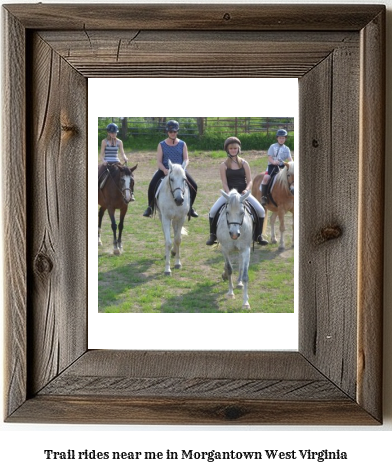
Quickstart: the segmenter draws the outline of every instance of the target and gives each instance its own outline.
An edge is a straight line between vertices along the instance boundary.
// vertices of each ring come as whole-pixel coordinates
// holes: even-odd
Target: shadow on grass
[[[108,271],[99,273],[98,288],[98,293],[100,296],[100,305],[105,307],[117,304],[118,302],[118,296],[124,293],[130,286],[135,287],[139,285],[143,285],[148,282],[154,279],[155,275],[146,275],[146,272],[156,263],[156,259],[143,259],[136,262],[131,262]]]
[[[182,295],[181,298],[174,296],[167,298],[161,307],[161,313],[212,313],[219,312],[219,305],[218,300],[221,295],[213,292],[211,283],[198,283],[196,287],[190,291]]]

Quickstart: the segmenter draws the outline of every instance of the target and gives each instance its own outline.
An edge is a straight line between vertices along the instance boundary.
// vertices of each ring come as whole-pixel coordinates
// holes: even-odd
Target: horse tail
[[[263,223],[262,234],[265,235],[266,235],[267,226],[268,220],[268,212],[269,211],[265,210],[265,217]]]
[[[252,194],[260,203],[261,201],[261,191],[260,187],[265,174],[264,172],[255,176],[254,180],[253,178],[252,189]]]

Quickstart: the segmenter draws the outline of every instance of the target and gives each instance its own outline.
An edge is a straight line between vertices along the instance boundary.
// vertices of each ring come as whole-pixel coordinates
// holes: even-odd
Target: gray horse
[[[248,298],[248,270],[250,258],[250,251],[252,240],[253,224],[250,215],[246,212],[244,202],[251,192],[249,191],[241,195],[233,188],[228,195],[222,189],[221,192],[227,202],[220,215],[217,226],[217,239],[220,244],[225,261],[224,271],[222,275],[223,279],[228,279],[229,283],[229,290],[227,294],[227,298],[234,298],[232,275],[233,268],[230,259],[230,255],[235,252],[239,254],[239,274],[237,287],[243,288],[243,309],[250,309]]]
[[[165,269],[165,275],[171,275],[170,260],[170,252],[175,258],[175,269],[181,269],[180,253],[181,235],[186,232],[183,226],[190,209],[190,197],[188,185],[186,180],[185,167],[178,164],[172,164],[169,160],[169,171],[163,180],[158,193],[157,200],[157,208],[160,218],[165,239],[165,254],[166,258]],[[172,248],[171,231],[171,226],[173,227],[174,235],[174,243]]]

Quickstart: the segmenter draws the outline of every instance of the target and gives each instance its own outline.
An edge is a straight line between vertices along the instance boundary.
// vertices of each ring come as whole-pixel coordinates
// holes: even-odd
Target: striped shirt
[[[180,139],[178,144],[174,146],[169,145],[164,141],[160,142],[162,149],[163,153],[162,162],[166,169],[169,169],[168,161],[170,160],[173,164],[183,164],[183,151],[185,142]]]
[[[107,140],[106,139],[105,155],[104,160],[107,162],[120,162],[119,157],[118,159],[119,142],[120,141],[116,140],[116,145],[114,146],[111,145],[111,141]]]

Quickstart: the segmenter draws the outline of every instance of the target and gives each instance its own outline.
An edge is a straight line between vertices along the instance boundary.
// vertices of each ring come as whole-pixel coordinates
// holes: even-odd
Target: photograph
[[[294,117],[113,117],[98,117],[98,312],[106,313],[211,313],[251,311],[257,313],[294,313]]]

